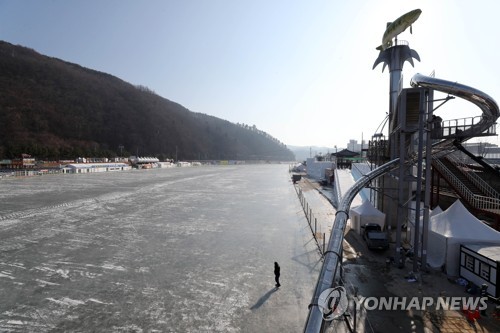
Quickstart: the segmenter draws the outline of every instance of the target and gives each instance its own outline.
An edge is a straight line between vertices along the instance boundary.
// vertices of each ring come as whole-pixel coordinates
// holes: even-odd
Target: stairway
[[[486,196],[486,194],[481,191],[473,182],[468,179],[460,167],[455,164],[449,159],[446,157],[442,157],[438,159],[443,163],[446,168],[452,172],[454,176],[458,178],[462,184],[464,184],[466,188],[470,190],[474,195]]]
[[[467,204],[476,209],[482,211],[496,214],[500,214],[500,195],[487,184],[478,177],[473,177],[453,160],[446,156],[433,159],[432,166],[441,176]]]

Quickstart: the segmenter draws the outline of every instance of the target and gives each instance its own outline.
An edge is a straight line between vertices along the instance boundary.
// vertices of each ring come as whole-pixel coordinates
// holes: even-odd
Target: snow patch
[[[40,286],[44,287],[48,285],[53,286],[59,285],[61,284],[55,283],[54,283],[46,281],[40,279],[36,279],[36,280],[40,285]]]
[[[123,266],[118,266],[111,264],[105,264],[101,266],[102,268],[107,269],[121,271],[126,271],[126,268],[122,267]]]
[[[87,300],[87,302],[91,302],[105,305],[111,305],[114,303],[107,303],[100,301],[96,299],[91,298]]]
[[[75,306],[85,304],[85,302],[79,300],[75,300],[65,297],[60,300],[58,300],[51,298],[45,298],[48,300],[61,305],[68,306]]]
[[[4,271],[3,271],[1,272],[0,273],[0,277],[3,277],[11,279],[16,279],[13,277],[8,273]]]

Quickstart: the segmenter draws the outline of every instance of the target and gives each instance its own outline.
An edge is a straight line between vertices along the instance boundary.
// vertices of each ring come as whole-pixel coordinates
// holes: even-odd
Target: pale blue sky
[[[369,139],[383,119],[388,108],[389,72],[381,73],[382,65],[372,71],[386,23],[413,9],[422,8],[422,14],[413,27],[413,35],[406,31],[400,37],[419,53],[422,62],[415,62],[415,69],[407,63],[404,69],[404,85],[409,87],[409,80],[414,73],[428,74],[435,69],[436,77],[466,84],[483,91],[500,101],[499,1],[493,0],[422,0],[363,0],[349,1],[319,0],[166,0],[131,1],[123,0],[0,0],[0,40],[32,48],[41,53],[114,75],[130,83],[143,85],[195,112],[205,113],[234,122],[253,124],[289,145],[345,147],[349,139]],[[455,102],[439,111],[444,120],[479,114],[475,107]],[[497,137],[490,142],[498,143]]]

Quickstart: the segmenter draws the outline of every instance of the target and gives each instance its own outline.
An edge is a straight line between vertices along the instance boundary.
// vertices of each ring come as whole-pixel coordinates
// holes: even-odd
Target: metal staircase
[[[487,183],[478,176],[474,171],[470,169],[463,163],[449,155],[447,156],[434,158],[432,162],[433,167],[440,175],[455,191],[464,201],[472,207],[478,210],[498,214],[500,214],[500,194]]]

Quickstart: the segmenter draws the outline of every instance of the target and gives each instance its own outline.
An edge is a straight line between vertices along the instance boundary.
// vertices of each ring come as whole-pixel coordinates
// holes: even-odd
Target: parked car
[[[293,184],[297,184],[295,183],[301,180],[301,175],[299,174],[292,174],[292,178]]]
[[[389,242],[386,234],[381,228],[379,224],[373,223],[367,223],[366,225],[362,226],[363,230],[363,237],[365,240],[369,249],[382,249],[384,250],[389,248]]]

